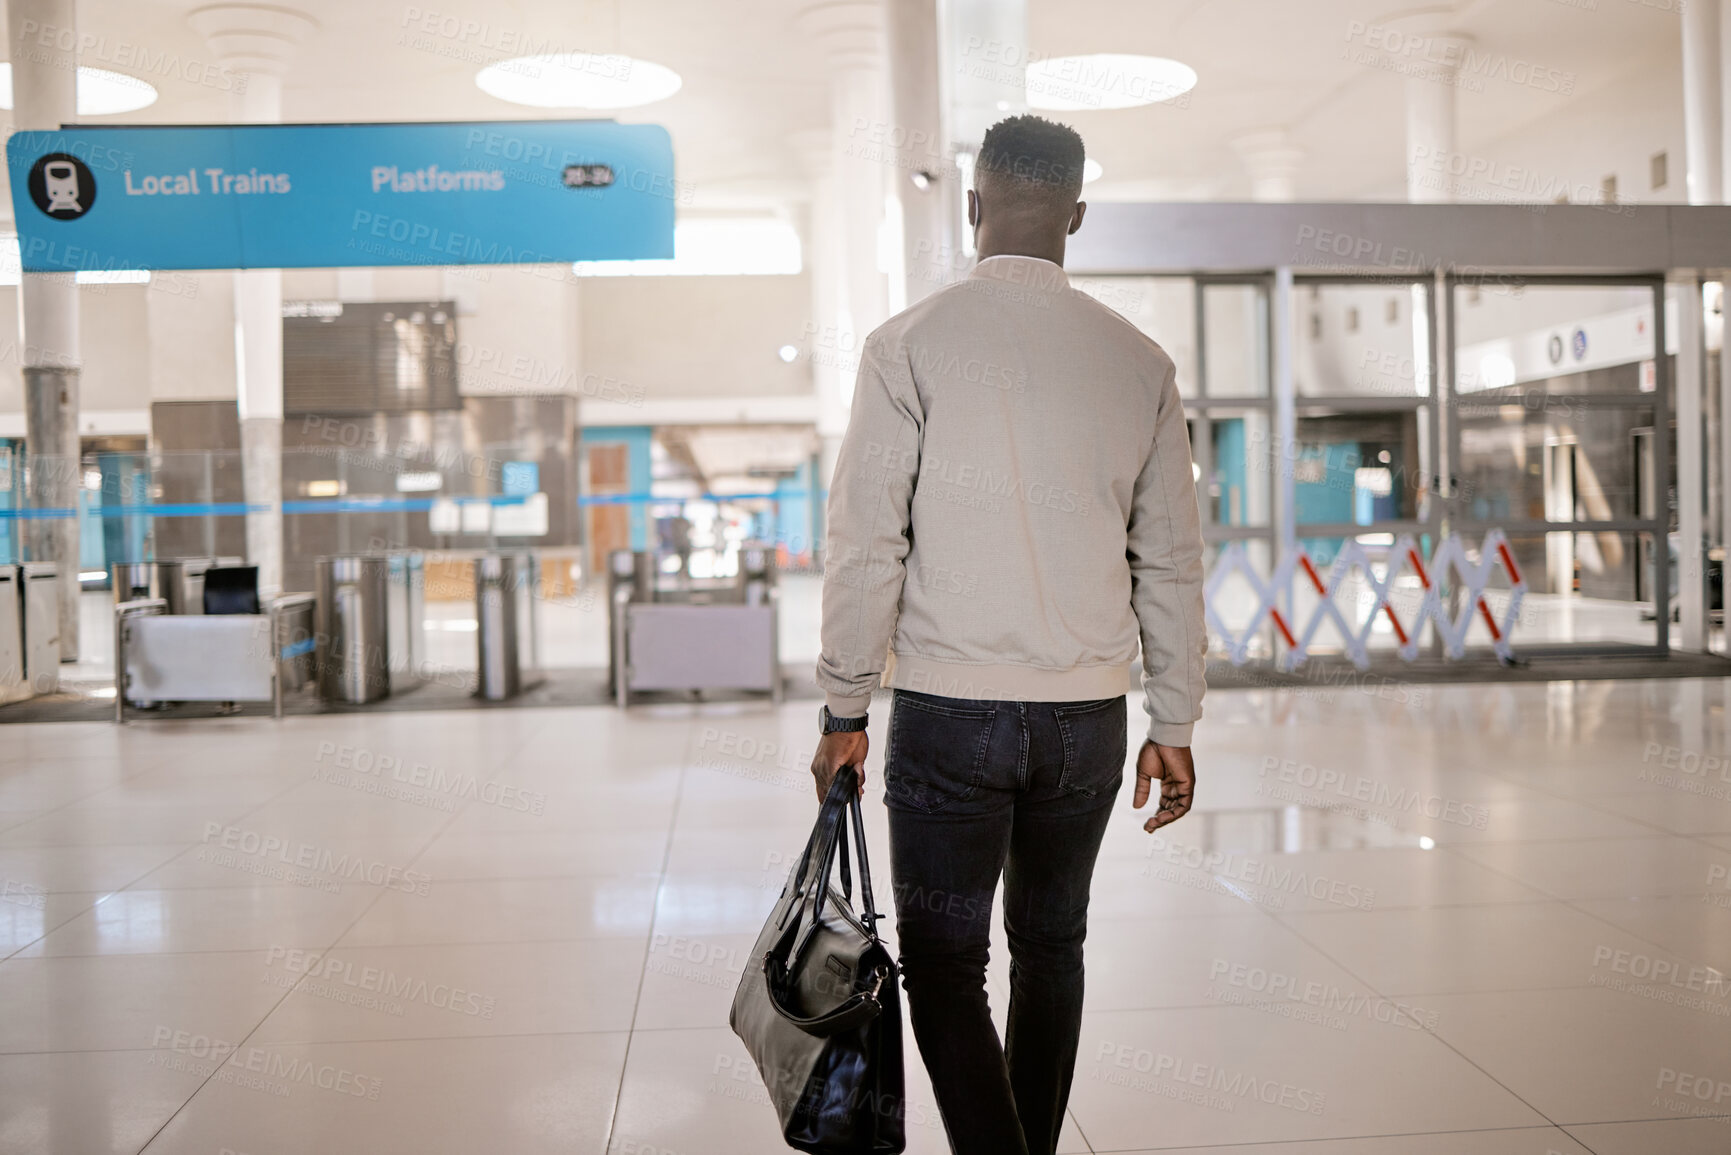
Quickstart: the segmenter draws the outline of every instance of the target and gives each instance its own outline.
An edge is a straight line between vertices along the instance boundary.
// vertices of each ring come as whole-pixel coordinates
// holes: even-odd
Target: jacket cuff
[[[825,696],[829,711],[832,716],[840,718],[852,718],[866,715],[871,702],[871,693],[861,696],[845,696],[832,691],[826,691]]]
[[[1158,745],[1172,747],[1187,747],[1191,746],[1194,723],[1177,724],[1160,722],[1151,720],[1148,732],[1148,737]],[[836,713],[832,705],[831,712]]]

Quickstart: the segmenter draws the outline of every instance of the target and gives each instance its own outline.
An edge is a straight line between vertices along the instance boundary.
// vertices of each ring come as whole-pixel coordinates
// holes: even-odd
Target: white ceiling
[[[1574,75],[1569,97],[1497,78],[1484,80],[1483,91],[1456,89],[1460,149],[1476,150],[1640,69],[1662,68],[1674,75],[1680,66],[1680,17],[1639,0],[1596,0],[1593,11],[1554,0],[1474,0],[1406,6],[1357,0],[1030,0],[1030,40],[1038,51],[1055,55],[1105,49],[1177,57],[1197,69],[1201,81],[1182,104],[1075,114],[1073,120],[1113,181],[1145,182],[1145,195],[1189,199],[1248,199],[1249,181],[1229,142],[1241,132],[1283,127],[1306,154],[1297,179],[1301,199],[1346,199],[1377,194],[1400,198],[1404,191],[1405,77],[1347,56],[1372,49],[1364,35],[1351,36],[1355,22],[1375,26],[1435,26],[1471,34],[1476,52],[1508,61],[1505,77],[1517,63]]]
[[[622,52],[666,64],[684,76],[684,90],[667,101],[620,115],[623,120],[661,122],[672,131],[681,180],[696,188],[696,206],[790,206],[807,195],[805,174],[790,137],[828,122],[829,82],[823,55],[794,26],[805,0],[427,0],[292,0],[322,26],[299,50],[285,82],[285,119],[300,121],[521,119],[563,115],[510,105],[478,91],[472,79],[481,63],[511,55],[416,31],[413,12],[432,11],[485,25],[489,35],[518,34],[572,49]],[[1305,200],[1400,194],[1405,82],[1399,74],[1346,58],[1352,22],[1385,23],[1402,11],[1365,0],[1028,0],[1030,47],[1041,56],[1108,50],[1174,56],[1197,68],[1201,81],[1182,105],[1069,114],[1108,173],[1091,195],[1243,199],[1250,183],[1229,142],[1239,132],[1284,127],[1305,152],[1297,187]],[[1511,0],[1465,0],[1426,8],[1439,23],[1473,34],[1481,50],[1574,75],[1575,93],[1568,97],[1492,78],[1481,92],[1459,90],[1461,147],[1481,147],[1639,69],[1678,69],[1679,16],[1636,0]],[[223,93],[121,60],[140,49],[209,64],[212,54],[185,18],[200,0],[80,0],[81,31],[101,41],[82,62],[142,74],[162,91],[157,105],[122,119],[142,123],[212,122],[227,118]]]

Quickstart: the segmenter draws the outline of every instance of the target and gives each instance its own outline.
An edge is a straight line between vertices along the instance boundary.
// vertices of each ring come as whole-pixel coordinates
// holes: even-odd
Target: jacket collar
[[[992,256],[978,262],[970,274],[970,279],[990,279],[1020,285],[1028,288],[1046,291],[1069,288],[1069,282],[1064,269],[1056,263],[1042,258],[1007,254]]]

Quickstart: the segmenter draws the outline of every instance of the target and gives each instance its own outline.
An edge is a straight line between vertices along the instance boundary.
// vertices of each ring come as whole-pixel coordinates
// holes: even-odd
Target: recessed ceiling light
[[[81,66],[77,71],[76,111],[79,116],[97,116],[118,114],[142,109],[156,102],[159,94],[155,87],[142,79],[118,72]],[[11,110],[14,106],[12,91],[12,67],[10,63],[0,63],[0,108]]]
[[[796,346],[791,345],[783,345],[778,351],[778,355],[781,361],[785,363],[792,363],[797,359],[799,351]]]
[[[1092,182],[1101,177],[1103,173],[1103,169],[1099,162],[1091,158],[1086,158],[1084,162],[1083,175],[1084,184]]]
[[[670,97],[682,88],[681,76],[661,65],[620,55],[583,53],[564,53],[514,58],[489,65],[478,72],[475,83],[485,92],[506,101],[533,107],[607,110],[642,106]]]
[[[1027,103],[1031,108],[1054,111],[1108,110],[1142,106],[1172,100],[1191,90],[1199,80],[1195,71],[1179,61],[1160,57],[1107,53],[1048,58],[1027,66],[1025,83]]]

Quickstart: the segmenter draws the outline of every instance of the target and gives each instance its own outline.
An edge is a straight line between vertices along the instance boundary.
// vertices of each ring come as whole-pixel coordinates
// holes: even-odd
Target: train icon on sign
[[[44,167],[45,186],[48,199],[47,212],[67,211],[81,215],[83,209],[78,201],[79,185],[77,170],[70,161],[54,161]]]
[[[80,159],[65,153],[53,153],[41,157],[31,168],[28,180],[28,190],[32,200],[45,215],[57,220],[74,220],[88,212],[96,199],[96,182],[88,167]]]

